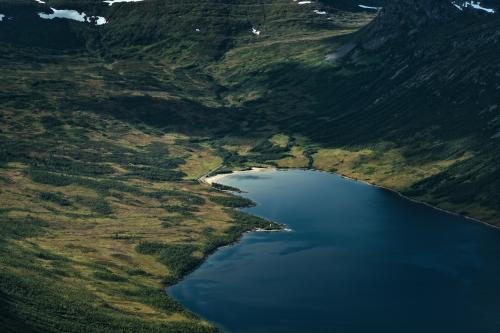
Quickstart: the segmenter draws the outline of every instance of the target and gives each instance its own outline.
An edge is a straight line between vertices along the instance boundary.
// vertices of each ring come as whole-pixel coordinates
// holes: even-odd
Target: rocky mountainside
[[[408,37],[414,34],[417,34],[428,28],[448,24],[457,19],[459,13],[449,0],[424,0],[420,1],[410,0],[402,0],[398,1],[388,1],[385,5],[376,19],[366,28],[367,34],[367,39],[364,45],[367,48],[377,48],[384,44],[387,40],[399,37]]]
[[[361,47],[369,54],[384,55],[384,68],[380,70],[379,79],[386,82],[378,92],[377,100],[363,112],[369,113],[376,112],[379,117],[389,117],[386,110],[392,110],[393,125],[384,128],[389,133],[396,133],[404,128],[408,128],[400,137],[417,135],[415,142],[427,140],[418,137],[430,135],[438,146],[444,142],[463,141],[456,149],[470,150],[474,156],[456,164],[448,170],[416,184],[407,193],[411,195],[419,195],[427,201],[431,197],[433,202],[452,202],[465,207],[472,202],[480,203],[486,210],[495,211],[500,204],[497,199],[498,175],[497,159],[500,154],[496,140],[500,131],[498,120],[500,63],[494,56],[500,49],[500,17],[495,12],[469,7],[462,10],[457,8],[458,1],[450,5],[448,1],[398,1],[388,3],[377,19],[366,28]],[[419,149],[411,148],[408,152],[412,155]],[[355,64],[358,60],[354,56],[351,60]],[[406,107],[395,109],[404,103]],[[462,211],[467,214],[467,208]]]

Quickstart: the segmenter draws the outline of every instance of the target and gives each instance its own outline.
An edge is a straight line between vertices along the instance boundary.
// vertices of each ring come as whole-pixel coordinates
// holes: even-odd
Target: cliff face
[[[380,12],[378,16],[366,29],[366,34],[363,41],[363,47],[370,49],[375,49],[381,46],[388,40],[403,36],[410,36],[416,34],[425,29],[437,25],[448,24],[457,19],[459,12],[449,0],[399,0],[397,1],[388,1]]]

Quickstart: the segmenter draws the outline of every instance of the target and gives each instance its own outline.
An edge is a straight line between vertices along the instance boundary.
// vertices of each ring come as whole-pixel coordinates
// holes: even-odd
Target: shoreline
[[[250,169],[246,170],[235,170],[229,173],[224,173],[216,174],[212,176],[208,176],[206,175],[199,178],[198,181],[203,184],[206,184],[212,186],[213,184],[217,184],[218,182],[219,181],[229,176],[240,174],[249,173],[257,173],[275,171],[279,170],[278,168],[270,167],[251,167]],[[218,168],[213,171],[209,173],[209,174],[217,170]],[[225,184],[220,184],[223,185]]]
[[[381,189],[391,192],[405,199],[417,204],[423,205],[438,211],[460,217],[462,217],[470,222],[481,224],[485,226],[496,230],[500,230],[500,226],[495,225],[471,216],[465,215],[433,205],[424,201],[418,200],[410,197],[394,189],[373,183],[363,180],[354,178],[341,174],[334,173],[326,171],[318,171],[325,172],[330,174],[334,174],[348,180],[354,181],[358,182]],[[311,169],[310,170],[317,171],[319,170]]]
[[[188,271],[180,278],[176,281],[167,284],[163,284],[163,290],[168,294],[168,289],[173,286],[181,282],[189,275],[205,263],[207,259],[221,249],[240,243],[245,236],[252,233],[263,233],[286,232],[293,232],[293,230],[284,224],[273,222],[280,228],[273,229],[266,229],[255,227],[251,229],[244,231],[233,240],[225,244],[221,245],[206,253],[205,254],[199,264]],[[236,170],[226,173],[216,174],[212,176],[208,176],[221,168],[221,164],[219,166],[196,180],[201,184],[211,186],[216,183],[215,180],[219,180],[231,175],[250,172],[266,172],[279,170],[277,168],[267,167],[253,167],[247,170]],[[233,208],[239,210],[242,208]],[[219,191],[225,192],[225,190],[221,190]],[[196,315],[203,318],[197,314]]]
[[[353,181],[358,182],[394,193],[401,197],[414,203],[420,204],[439,211],[456,216],[462,217],[471,222],[481,224],[495,230],[500,230],[500,225],[495,225],[474,217],[462,214],[433,205],[430,203],[412,198],[394,189],[364,180],[351,177],[346,175],[328,171],[311,168],[288,168],[266,167],[252,167],[248,170],[235,170],[229,173],[216,174],[209,177],[203,176],[198,179],[199,182],[210,186],[227,177],[232,175],[244,173],[277,171],[300,170],[322,172],[334,175]],[[215,172],[218,168],[211,172]]]
[[[354,178],[341,174],[328,171],[310,168],[291,168],[263,167],[252,167],[246,170],[236,170],[226,173],[215,174],[212,176],[208,176],[221,168],[221,165],[198,179],[199,184],[207,185],[211,187],[219,181],[232,175],[246,173],[256,173],[278,171],[286,171],[299,170],[319,172],[335,175],[341,178],[371,186],[388,191],[414,203],[423,205],[441,212],[457,216],[462,217],[469,222],[480,224],[493,230],[499,231],[500,227],[473,217],[467,216],[432,205],[432,204],[409,197],[396,190],[380,185],[363,180]],[[227,247],[236,245],[241,242],[245,236],[252,233],[289,232],[294,232],[286,225],[278,223],[281,227],[280,229],[274,229],[270,230],[255,228],[242,232],[237,238],[230,242],[214,249],[205,255],[198,265],[188,272],[185,273],[179,280],[169,284],[163,285],[163,289],[166,294],[177,302],[179,302],[168,293],[169,288],[183,281],[188,276],[206,262],[210,256],[214,255],[218,251]],[[182,304],[180,305],[187,310],[187,311],[208,322],[215,327],[221,329],[218,325],[208,320],[199,314],[190,310]]]

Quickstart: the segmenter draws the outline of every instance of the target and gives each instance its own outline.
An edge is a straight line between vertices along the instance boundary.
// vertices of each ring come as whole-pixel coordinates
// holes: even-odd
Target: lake
[[[218,250],[199,268],[178,284],[168,289],[169,294],[195,313],[212,322],[228,333],[297,333],[435,332],[500,333],[500,232],[487,226],[410,201],[389,191],[327,173],[313,171],[294,170],[236,174],[224,178],[221,183],[243,189],[244,195],[259,204],[245,211],[288,225],[293,232],[249,233],[238,243]]]

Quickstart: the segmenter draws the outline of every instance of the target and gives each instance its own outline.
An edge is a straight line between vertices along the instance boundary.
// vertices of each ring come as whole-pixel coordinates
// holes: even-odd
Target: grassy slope
[[[109,332],[115,331],[150,332],[159,330],[166,332],[207,332],[216,331],[210,325],[198,320],[164,295],[160,286],[174,282],[199,262],[216,247],[235,240],[241,232],[257,226],[268,226],[267,222],[237,214],[224,208],[224,204],[232,206],[231,201],[208,200],[222,195],[192,181],[201,174],[215,167],[221,160],[218,153],[201,142],[192,142],[184,135],[158,133],[145,127],[136,128],[124,123],[96,115],[71,113],[72,124],[64,123],[52,116],[28,114],[16,109],[2,125],[2,152],[15,162],[7,162],[2,166],[1,183],[2,208],[1,213],[1,288],[4,311],[11,319],[1,327],[19,331],[21,324],[31,325],[34,331]],[[149,246],[155,250],[142,250]]]
[[[286,39],[290,43],[321,39],[312,35],[313,29],[296,22],[297,8],[288,9],[282,3],[277,6],[229,6],[232,11],[242,12],[232,24],[243,26],[232,33],[231,41],[221,40],[217,47],[206,49],[207,41],[182,46],[172,38],[172,31],[164,31],[165,43],[175,43],[171,48],[152,46],[138,34],[137,38],[118,34],[120,26],[109,25],[109,31],[97,31],[103,36],[97,43],[94,28],[67,21],[35,21],[30,31],[20,22],[13,21],[2,32],[0,62],[2,66],[0,155],[1,209],[0,266],[1,331],[13,332],[216,332],[216,328],[192,315],[165,295],[161,286],[176,281],[218,246],[234,241],[244,230],[269,226],[268,222],[235,212],[233,207],[248,204],[200,185],[194,180],[233,157],[232,147],[242,150],[261,141],[256,137],[238,138],[230,133],[241,133],[235,126],[240,118],[233,113],[240,108],[224,101],[224,87],[208,72],[197,70],[202,64],[220,57],[219,52],[229,43],[248,45],[258,42],[249,31],[250,17],[260,17],[264,12],[275,11],[268,24],[275,35],[261,38],[268,48],[274,39]],[[169,10],[189,10],[198,20],[201,16],[216,23],[212,33],[225,36],[228,23],[218,23],[223,8],[200,2],[195,5],[169,6]],[[3,3],[2,12],[13,15],[28,15],[35,5],[28,1],[24,8]],[[45,44],[38,43],[47,38],[47,27],[53,36],[65,32],[59,40]],[[183,24],[176,33],[184,37],[186,22],[182,19]],[[282,29],[284,17],[291,17],[287,29]],[[164,3],[152,3],[154,12]],[[197,48],[204,56],[192,57]],[[10,34],[21,28],[25,35]],[[125,10],[115,5],[116,15]],[[133,52],[135,57],[122,57]],[[317,19],[308,11],[307,17]],[[212,43],[213,36],[204,37]],[[333,35],[325,29],[325,36]]]
[[[351,40],[352,34],[374,16],[368,13],[336,10],[327,7],[302,7],[287,1],[200,2],[179,4],[173,1],[107,6],[95,1],[81,1],[75,4],[88,12],[113,18],[107,26],[96,28],[66,21],[50,22],[36,21],[37,30],[19,24],[0,30],[2,79],[0,83],[1,130],[0,134],[1,232],[0,324],[3,331],[86,332],[90,328],[96,332],[213,332],[215,328],[190,314],[162,293],[161,286],[175,281],[219,245],[234,241],[242,231],[267,223],[227,209],[243,203],[226,197],[193,181],[221,164],[229,168],[271,163],[284,167],[310,167],[334,171],[406,192],[423,185],[423,192],[412,195],[447,208],[461,209],[497,223],[496,203],[484,205],[468,198],[469,208],[461,202],[437,201],[422,181],[440,176],[469,161],[486,166],[486,158],[477,159],[478,153],[471,136],[440,137],[429,131],[418,131],[404,140],[405,134],[392,135],[393,125],[379,120],[403,106],[408,94],[379,109],[365,84],[390,78],[399,67],[394,65],[382,73],[376,65],[382,56],[373,54],[352,65],[325,61],[325,56]],[[0,13],[31,12],[31,0],[21,9],[1,3]],[[335,15],[333,21],[313,13],[312,8],[327,9]],[[62,38],[38,45],[48,34]],[[254,25],[263,32],[258,38],[249,32]],[[360,110],[374,110],[375,120]],[[50,5],[65,6],[65,1],[51,1]],[[197,26],[207,29],[201,35],[194,31]],[[412,133],[412,127],[401,126],[402,130]],[[425,122],[414,126],[425,129]]]
[[[17,108],[2,125],[2,152],[18,162],[7,162],[2,167],[1,185],[2,208],[1,212],[2,234],[0,246],[2,260],[1,287],[5,310],[15,321],[11,329],[18,332],[20,323],[28,323],[36,331],[129,331],[216,331],[207,324],[196,319],[164,295],[160,286],[176,280],[217,246],[234,240],[243,231],[264,223],[258,220],[235,219],[234,213],[207,199],[221,195],[192,181],[200,173],[217,165],[220,160],[215,151],[200,143],[191,143],[187,137],[173,134],[153,133],[113,120],[94,115],[71,113],[72,124],[65,124],[50,116],[23,114]],[[137,251],[147,244],[159,244],[164,247],[153,253]],[[176,251],[176,257],[169,256],[169,251]],[[200,164],[199,156],[207,157]]]

